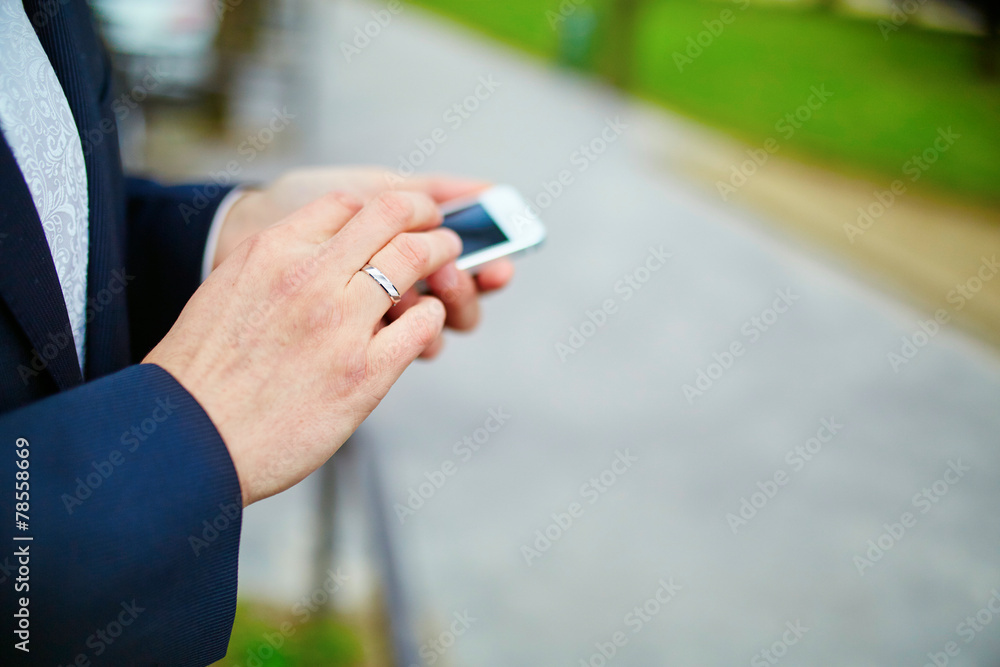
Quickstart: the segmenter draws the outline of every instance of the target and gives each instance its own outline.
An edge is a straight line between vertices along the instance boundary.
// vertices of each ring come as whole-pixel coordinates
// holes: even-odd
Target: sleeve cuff
[[[205,281],[212,271],[220,234],[227,215],[235,204],[249,190],[244,186],[238,186],[229,192],[222,200],[217,208],[209,229],[204,249],[201,273],[201,282]]]

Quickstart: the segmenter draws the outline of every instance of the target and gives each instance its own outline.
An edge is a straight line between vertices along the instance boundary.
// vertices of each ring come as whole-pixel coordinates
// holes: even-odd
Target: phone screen
[[[479,204],[475,204],[448,214],[444,218],[443,225],[457,232],[463,241],[463,249],[462,256],[508,241],[508,238],[496,223],[489,215],[483,206]]]

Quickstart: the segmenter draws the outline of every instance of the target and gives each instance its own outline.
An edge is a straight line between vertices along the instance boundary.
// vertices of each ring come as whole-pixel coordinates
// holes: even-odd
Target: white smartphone
[[[526,201],[512,186],[498,185],[471,199],[448,202],[441,208],[444,218],[443,225],[456,231],[463,240],[463,252],[456,262],[457,268],[475,273],[477,267],[491,260],[524,252],[539,245],[545,238],[545,228],[541,221],[532,213]]]

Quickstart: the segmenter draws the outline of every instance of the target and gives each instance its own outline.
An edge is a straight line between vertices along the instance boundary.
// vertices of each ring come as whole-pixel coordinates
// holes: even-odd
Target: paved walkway
[[[1000,252],[1000,207],[953,202],[914,191],[908,177],[895,178],[898,195],[888,190],[895,179],[869,181],[819,165],[809,164],[779,153],[769,157],[764,167],[757,169],[737,191],[724,193],[731,204],[767,213],[767,223],[789,230],[794,238],[802,238],[840,264],[929,313],[948,303],[949,293],[976,273],[984,255]],[[740,165],[748,172],[754,168],[745,151],[759,149],[689,121],[663,122],[662,108],[648,108],[650,122],[642,127],[654,164],[663,168],[668,178],[690,178],[709,198],[722,199],[718,184],[734,179],[733,165]],[[1000,279],[987,282],[954,314],[956,325],[1000,349]]]
[[[514,286],[488,302],[481,332],[451,339],[442,359],[410,370],[364,427],[384,467],[389,503],[414,507],[395,532],[422,641],[436,664],[491,667],[607,664],[675,666],[755,664],[850,665],[921,665],[954,641],[952,665],[988,665],[1000,660],[1000,633],[958,625],[984,608],[1000,586],[1000,359],[947,324],[920,324],[921,316],[790,246],[763,223],[653,169],[646,137],[677,130],[606,90],[449,27],[408,6],[346,63],[342,50],[384,5],[316,1],[308,54],[314,64],[307,161],[423,164],[421,168],[477,174],[515,185],[538,201],[551,232],[546,249],[521,261]],[[309,484],[248,511],[242,583],[245,591],[280,593],[293,587],[307,548]],[[348,572],[365,559],[345,555]]]

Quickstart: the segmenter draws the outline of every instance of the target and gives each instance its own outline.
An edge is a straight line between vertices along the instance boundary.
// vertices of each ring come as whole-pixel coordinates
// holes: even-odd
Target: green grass
[[[951,128],[962,137],[921,177],[917,186],[995,205],[1000,199],[1000,82],[984,80],[977,72],[976,38],[904,26],[884,39],[875,21],[795,7],[750,7],[742,11],[738,3],[691,0],[649,0],[642,12],[633,55],[630,88],[638,94],[760,146],[768,136],[778,139],[781,151],[886,183],[903,176],[903,163],[932,146],[939,128]],[[560,0],[414,0],[418,3],[549,60],[556,60],[560,51],[559,33],[551,28],[545,11],[557,9]],[[823,85],[834,94],[793,136],[787,139],[776,131],[775,124],[806,101],[812,86]],[[672,54],[680,51],[727,8],[736,18],[680,72]],[[608,57],[601,28],[597,30],[591,67]],[[601,0],[587,0],[576,16],[593,7],[598,17],[606,16]]]
[[[356,667],[362,663],[363,655],[359,640],[349,627],[336,619],[316,614],[304,615],[278,611],[265,605],[240,602],[237,608],[236,619],[226,657],[213,667],[317,667]]]

